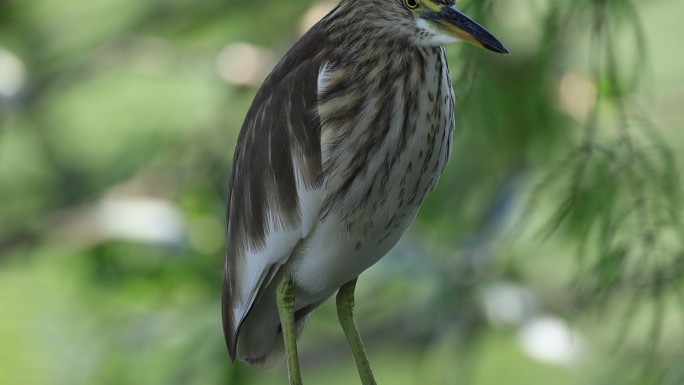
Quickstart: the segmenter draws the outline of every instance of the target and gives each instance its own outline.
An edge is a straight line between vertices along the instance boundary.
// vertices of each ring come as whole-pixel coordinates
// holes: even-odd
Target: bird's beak
[[[497,53],[508,54],[510,53],[506,47],[493,35],[483,27],[455,7],[453,6],[443,6],[439,12],[433,13],[434,20],[445,28],[448,33],[459,39],[467,42],[479,47],[484,48]]]

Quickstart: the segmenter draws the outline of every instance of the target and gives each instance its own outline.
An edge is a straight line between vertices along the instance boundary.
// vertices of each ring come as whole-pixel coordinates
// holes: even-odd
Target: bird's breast
[[[292,276],[298,287],[296,295],[302,306],[327,298],[341,285],[354,278],[385,255],[399,240],[414,218],[425,197],[437,182],[450,155],[453,127],[453,90],[443,49],[426,49],[409,52],[393,63],[369,63],[361,70],[333,63],[324,66],[318,79],[318,111],[322,126],[321,138],[323,169],[323,204],[319,221],[292,260]]]
[[[366,65],[362,71],[329,64],[323,67],[319,77],[319,96],[318,111],[322,124],[321,145],[326,194],[323,206],[324,215],[333,212],[344,221],[350,233],[369,238],[378,244],[402,234],[411,223],[427,194],[436,184],[450,156],[454,121],[453,114],[454,96],[444,49],[425,47],[390,56],[398,59]]]

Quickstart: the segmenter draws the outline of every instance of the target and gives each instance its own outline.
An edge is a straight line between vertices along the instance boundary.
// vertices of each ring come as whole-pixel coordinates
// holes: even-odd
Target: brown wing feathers
[[[317,79],[325,48],[325,35],[320,22],[297,42],[271,73],[258,92],[248,112],[239,135],[233,162],[233,171],[230,183],[227,222],[227,248],[223,292],[222,309],[224,333],[231,359],[235,359],[240,320],[234,320],[233,313],[238,301],[248,298],[245,290],[251,291],[259,289],[241,287],[240,276],[248,251],[257,251],[270,246],[266,244],[269,216],[284,229],[291,229],[300,224],[297,189],[294,161],[298,164],[300,176],[308,188],[320,185],[322,179],[321,174],[320,122],[314,112],[317,101]]]

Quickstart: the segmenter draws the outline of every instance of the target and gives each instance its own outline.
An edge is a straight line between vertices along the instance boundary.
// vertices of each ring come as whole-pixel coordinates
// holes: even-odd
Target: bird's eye
[[[404,3],[406,7],[407,8],[413,10],[411,9],[416,9],[418,6],[418,0],[404,0]]]

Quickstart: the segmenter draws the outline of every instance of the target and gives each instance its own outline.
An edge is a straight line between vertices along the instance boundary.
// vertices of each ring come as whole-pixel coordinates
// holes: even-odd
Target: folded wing
[[[320,139],[321,126],[315,111],[317,99],[317,78],[321,66],[319,54],[323,51],[325,37],[320,26],[315,26],[295,45],[264,82],[248,112],[240,133],[234,156],[228,206],[227,246],[222,305],[224,333],[231,358],[236,359],[236,348],[241,326],[260,297],[260,290],[267,286],[301,240],[307,236],[317,222],[322,198],[321,152]]]

